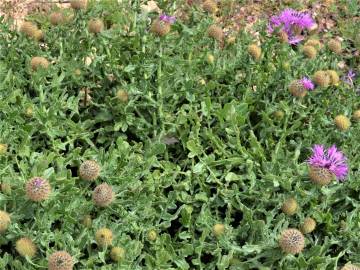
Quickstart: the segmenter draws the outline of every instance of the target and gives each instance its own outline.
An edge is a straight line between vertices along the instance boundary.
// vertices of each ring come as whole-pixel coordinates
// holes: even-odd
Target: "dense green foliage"
[[[344,61],[355,70],[359,59],[333,54],[324,46],[315,59],[309,60],[301,53],[301,46],[293,47],[267,35],[265,21],[255,26],[261,37],[262,59],[255,62],[246,50],[255,38],[246,32],[238,33],[235,44],[221,48],[217,42],[207,36],[206,32],[213,19],[198,8],[190,8],[190,22],[177,21],[168,35],[160,38],[150,33],[148,17],[141,14],[137,2],[132,7],[112,1],[105,1],[101,4],[91,4],[86,11],[76,12],[73,21],[52,27],[46,15],[31,17],[45,33],[44,42],[39,43],[12,28],[5,20],[0,25],[0,143],[8,145],[7,152],[0,156],[0,180],[12,186],[11,193],[0,193],[0,208],[11,214],[11,226],[0,237],[0,269],[42,269],[47,267],[47,257],[56,250],[66,250],[75,258],[75,269],[297,269],[336,269],[349,261],[360,263],[360,209],[359,196],[360,186],[359,123],[354,122],[348,131],[337,130],[332,119],[340,113],[350,117],[359,106],[359,97],[355,90],[344,83],[326,88],[317,88],[302,99],[294,98],[287,89],[290,82],[312,74],[318,70],[339,70],[338,63]],[[306,161],[314,144],[336,145],[348,156],[350,173],[344,183],[335,182],[325,187],[318,187],[309,181]],[[317,221],[317,229],[306,237],[304,251],[298,255],[286,255],[280,250],[278,242],[281,231],[287,228],[298,228],[309,215]],[[35,176],[42,176],[50,181],[52,193],[49,199],[40,203],[31,202],[25,197],[25,181]],[[111,228],[114,235],[113,245],[125,248],[125,258],[116,264],[110,261],[109,249],[96,247],[95,231],[103,227]],[[115,201],[107,208],[96,207],[91,199],[93,188],[104,182],[111,184],[116,195]],[[78,178],[78,168],[83,160],[96,159],[101,166],[100,177],[94,182],[87,182]],[[14,247],[16,240],[25,236],[30,237],[38,247],[38,254],[30,261],[19,256]],[[95,17],[104,18],[107,29],[97,36],[87,31],[88,20]],[[300,207],[294,216],[286,216],[281,210],[281,205],[287,197],[295,197]],[[32,71],[29,63],[33,56],[43,56],[49,60],[50,68]],[[225,224],[225,232],[216,238],[212,230],[215,223]],[[129,93],[129,102],[120,101],[116,94],[120,88]],[[81,223],[85,215],[92,215],[93,223],[90,229]],[[84,105],[83,88],[90,89],[91,100]],[[149,230],[156,230],[157,236],[154,242],[148,239]],[[165,3],[161,7],[171,14],[174,7]],[[283,119],[274,117],[274,111],[284,111]],[[214,55],[214,64],[206,61],[208,53]],[[91,65],[83,64],[86,57],[92,57]],[[149,18],[156,18],[157,14],[148,14]],[[343,46],[351,46],[346,39]]]

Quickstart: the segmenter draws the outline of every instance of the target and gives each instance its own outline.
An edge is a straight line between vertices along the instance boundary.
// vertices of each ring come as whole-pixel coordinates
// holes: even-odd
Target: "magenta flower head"
[[[310,91],[314,89],[315,87],[314,83],[309,79],[309,78],[305,77],[300,80],[302,84],[305,89]]]
[[[346,76],[343,77],[343,80],[344,82],[352,87],[354,86],[354,80],[356,76],[356,74],[351,68],[346,75]]]
[[[159,17],[159,20],[167,23],[171,24],[175,23],[176,19],[176,17],[174,16],[170,16],[165,14],[161,14]]]
[[[312,149],[313,154],[307,161],[310,166],[314,171],[310,171],[310,179],[313,172],[313,176],[319,176],[319,175],[323,177],[327,175],[331,175],[336,177],[340,181],[344,181],[344,179],[348,173],[348,169],[347,160],[344,154],[336,148],[335,144],[326,150],[324,145],[314,145]]]
[[[277,16],[271,16],[268,26],[268,32],[273,33],[277,29],[286,33],[288,37],[288,42],[291,44],[297,44],[304,38],[300,36],[301,31],[306,29],[310,29],[315,25],[315,21],[314,21],[309,13],[305,12],[299,12],[295,10],[291,9],[285,9]]]

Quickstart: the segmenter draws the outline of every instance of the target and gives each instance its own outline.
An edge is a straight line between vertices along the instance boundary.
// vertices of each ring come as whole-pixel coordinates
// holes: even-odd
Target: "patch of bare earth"
[[[15,22],[15,26],[19,26],[24,20],[27,15],[31,13],[38,12],[48,12],[55,5],[61,7],[68,7],[68,1],[57,1],[35,0],[0,0],[0,16],[5,16],[6,19],[11,19]]]

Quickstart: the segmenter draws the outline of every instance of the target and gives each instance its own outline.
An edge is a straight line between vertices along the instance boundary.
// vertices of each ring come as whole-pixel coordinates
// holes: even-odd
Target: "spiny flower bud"
[[[71,0],[70,3],[72,8],[77,10],[82,9],[86,9],[87,7],[87,0]]]
[[[1,183],[1,191],[5,194],[10,195],[11,193],[11,185],[7,183]]]
[[[286,61],[282,63],[282,67],[283,69],[288,71],[288,69],[289,71],[291,66],[290,63],[287,61]]]
[[[99,185],[94,189],[92,197],[94,204],[101,207],[105,207],[111,204],[114,198],[114,193],[112,189],[112,187],[105,183]]]
[[[218,9],[217,7],[217,3],[215,1],[211,0],[206,0],[203,4],[203,9],[207,12],[214,14],[216,13]]]
[[[296,97],[300,97],[301,98],[306,96],[308,91],[307,90],[304,86],[302,82],[299,80],[294,80],[296,81],[292,81],[289,86],[289,90],[292,95]]]
[[[351,124],[350,120],[349,119],[349,118],[344,115],[339,115],[335,117],[334,121],[339,130],[344,131],[348,130],[350,128]]]
[[[224,34],[223,29],[216,25],[211,25],[208,29],[208,35],[216,40],[222,42],[224,38]]]
[[[329,39],[328,45],[327,43],[329,49],[333,52],[337,54],[339,54],[343,51],[342,50],[341,42],[335,39],[331,39],[330,41]]]
[[[48,260],[48,270],[72,270],[74,264],[73,259],[71,255],[65,251],[57,251],[50,256]]]
[[[235,36],[231,36],[227,38],[226,43],[229,45],[234,44],[236,40],[236,37]]]
[[[159,20],[155,20],[151,26],[150,31],[156,35],[160,36],[161,37],[166,35],[170,32],[171,28],[171,24],[164,21],[157,19]]]
[[[303,224],[301,226],[301,232],[305,234],[310,233],[316,228],[316,222],[313,218],[309,217],[307,217],[306,219],[305,217]]]
[[[292,215],[296,213],[298,206],[297,201],[293,198],[290,198],[286,199],[281,208],[284,213],[288,215]]]
[[[88,24],[88,30],[91,34],[92,33],[96,34],[102,32],[104,28],[104,24],[102,20],[98,19],[91,19]]]
[[[300,253],[303,249],[305,245],[305,240],[303,235],[299,230],[295,229],[287,229],[282,232],[280,237],[279,244],[282,250],[286,253],[295,254]]]
[[[100,171],[100,165],[94,160],[85,160],[80,166],[79,171],[79,175],[81,179],[89,181],[93,181],[97,179],[99,175]]]
[[[127,91],[121,89],[117,91],[116,96],[121,102],[126,103],[128,102],[129,96]]]
[[[39,29],[35,31],[33,38],[37,41],[42,41],[44,38],[44,34],[42,30]]]
[[[339,76],[335,70],[328,70],[326,71],[330,78],[330,85],[331,85],[335,86],[339,84],[340,78],[339,80]]]
[[[322,46],[320,41],[316,39],[311,39],[305,42],[307,43],[303,44],[306,46],[311,46],[317,48],[315,49],[320,49]]]
[[[157,238],[157,232],[154,230],[149,230],[147,234],[147,239],[148,237],[149,241],[155,241]]]
[[[31,118],[33,115],[33,110],[32,106],[28,106],[25,110],[25,116],[29,118]]]
[[[215,59],[213,55],[212,54],[208,54],[206,58],[206,59],[208,63],[209,64],[213,64]]]
[[[76,76],[80,76],[81,74],[81,70],[79,69],[75,69],[74,72],[75,77]]]
[[[35,202],[39,202],[47,199],[49,196],[51,192],[51,187],[49,183],[46,179],[39,177],[32,177],[26,184],[26,194],[29,199]]]
[[[0,233],[4,233],[7,229],[10,224],[11,221],[10,216],[7,212],[3,211],[0,210]]]
[[[251,44],[253,45],[249,45],[248,50],[249,54],[256,60],[259,60],[261,56],[261,48],[255,44]]]
[[[0,144],[0,155],[4,155],[7,151],[8,148],[7,144]]]
[[[49,65],[49,63],[47,59],[43,57],[33,57],[31,60],[30,64],[32,69],[33,70],[35,71],[39,69],[40,68],[42,68],[47,69]]]
[[[21,32],[30,37],[34,37],[35,33],[38,29],[36,25],[34,23],[30,22],[26,22],[22,23],[22,24],[20,28],[20,32]]]
[[[225,228],[224,224],[215,224],[213,227],[213,234],[217,237],[218,237],[224,234],[225,230]]]
[[[308,45],[303,47],[303,52],[307,58],[308,57],[310,59],[314,59],[316,57],[317,53],[316,49],[312,46]]]
[[[23,237],[16,241],[16,250],[20,255],[24,257],[28,256],[30,258],[35,256],[36,254],[37,249],[35,245],[31,239],[26,237]]]
[[[321,186],[323,186],[328,185],[331,181],[335,179],[335,175],[327,169],[323,167],[321,167],[309,166],[309,177],[312,182]]]
[[[360,267],[357,266],[352,264],[347,264],[340,269],[342,270],[360,270]]]
[[[313,76],[313,80],[315,83],[316,84],[321,87],[328,87],[330,82],[330,78],[326,71],[318,71],[316,72],[315,72]]]
[[[55,25],[59,25],[63,23],[64,23],[65,19],[64,15],[60,12],[54,12],[52,13],[51,13],[49,17],[50,21],[51,24],[55,26]]]
[[[288,41],[288,34],[284,31],[280,31],[278,35],[279,39],[282,43],[288,43],[289,39]]]
[[[311,26],[310,27],[309,29],[308,27],[308,31],[310,35],[313,35],[317,33],[318,31],[318,25],[319,24],[315,23]]]
[[[95,235],[95,239],[97,243],[100,247],[104,247],[108,246],[112,244],[113,236],[112,232],[110,229],[106,228],[102,228],[98,230]]]
[[[122,260],[123,258],[124,260],[125,254],[125,250],[121,247],[113,247],[111,250],[110,255],[111,259],[116,262],[118,262]]]
[[[85,227],[90,228],[92,225],[92,219],[90,215],[85,215],[82,221],[82,223]]]
[[[276,119],[280,120],[283,119],[284,115],[284,112],[280,110],[278,110],[274,112],[273,115],[274,115]]]
[[[356,110],[353,114],[353,119],[358,122],[360,121],[360,109]]]

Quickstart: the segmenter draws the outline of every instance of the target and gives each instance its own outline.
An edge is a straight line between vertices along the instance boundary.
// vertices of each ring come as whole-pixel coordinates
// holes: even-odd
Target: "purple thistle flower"
[[[174,16],[170,16],[165,14],[161,14],[159,17],[160,20],[167,23],[171,24],[175,23],[176,19],[176,17]]]
[[[42,183],[43,185],[43,180],[41,178],[37,178],[33,181],[35,182],[33,182],[36,187],[41,187]]]
[[[314,145],[312,149],[313,155],[307,160],[308,164],[312,166],[317,167],[325,168],[335,175],[339,181],[344,179],[348,173],[348,166],[346,162],[347,160],[345,156],[341,151],[337,150],[336,146],[334,145],[327,149],[326,150],[324,145]]]
[[[303,12],[299,12],[295,10],[291,9],[285,9],[277,16],[271,16],[268,26],[268,32],[273,33],[275,29],[278,29],[285,32],[288,36],[290,44],[296,44],[300,42],[303,38],[296,35],[294,31],[294,27],[300,30],[309,29],[315,25],[315,21],[314,21],[309,13]]]
[[[348,84],[352,87],[354,86],[354,83],[353,82],[356,76],[356,73],[351,69],[350,69],[347,74],[347,75],[343,77],[343,81]]]
[[[305,37],[299,36],[289,36],[288,41],[289,44],[291,45],[295,45],[302,41],[304,38]]]
[[[300,80],[303,85],[303,86],[306,90],[310,90],[309,91],[314,89],[315,87],[314,83],[309,79],[309,78],[305,77]]]

